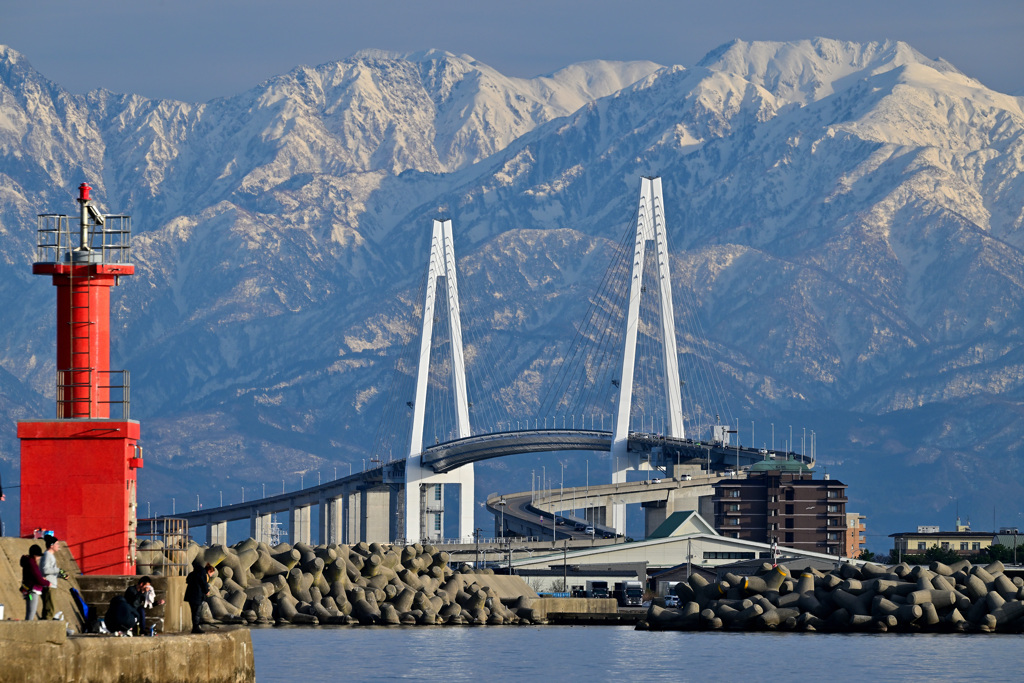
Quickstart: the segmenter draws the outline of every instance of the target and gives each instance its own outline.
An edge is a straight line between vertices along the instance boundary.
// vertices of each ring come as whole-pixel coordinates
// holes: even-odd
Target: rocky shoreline
[[[1001,561],[982,566],[964,560],[950,565],[934,562],[929,567],[900,564],[893,566],[843,564],[828,574],[810,568],[794,580],[786,566],[764,564],[756,575],[743,577],[727,573],[720,582],[711,582],[696,573],[674,588],[682,607],[666,608],[663,599],[654,600],[638,630],[773,630],[843,632],[933,632],[1024,633],[1024,580],[1006,577]]]
[[[530,605],[530,597],[519,590],[515,596],[501,595],[494,585],[517,577],[495,576],[492,570],[474,570],[465,564],[454,570],[448,566],[449,554],[429,545],[393,546],[361,542],[351,546],[336,544],[314,546],[302,543],[271,546],[249,539],[229,547],[221,545],[205,547],[193,543],[185,550],[189,566],[212,564],[217,570],[203,615],[206,623],[235,624],[484,625],[531,624],[544,622]],[[164,576],[169,562],[160,543],[143,542],[137,552],[137,573]]]

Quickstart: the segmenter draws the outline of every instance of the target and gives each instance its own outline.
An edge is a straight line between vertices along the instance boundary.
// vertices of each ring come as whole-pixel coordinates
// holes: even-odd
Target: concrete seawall
[[[20,681],[28,683],[72,682],[85,681],[96,683],[131,681],[188,681],[198,683],[242,683],[255,680],[253,650],[248,628],[224,629],[201,635],[167,635],[154,638],[123,638],[92,636],[67,636],[65,623],[50,621],[2,621],[0,625],[0,681]]]
[[[548,614],[557,613],[602,614],[609,613],[616,613],[618,609],[617,600],[610,598],[572,598],[547,597],[535,599],[531,602],[531,606],[540,618],[547,618]]]

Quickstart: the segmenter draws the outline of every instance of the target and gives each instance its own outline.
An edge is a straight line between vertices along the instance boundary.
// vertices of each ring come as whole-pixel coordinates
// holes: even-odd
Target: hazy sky
[[[692,65],[713,48],[729,40],[790,40],[820,36],[858,41],[893,39],[906,41],[931,58],[943,57],[962,71],[999,91],[1019,93],[1024,87],[1024,0],[745,0],[620,2],[609,0],[456,0],[436,2],[406,0],[350,2],[343,0],[0,0],[0,42],[21,51],[39,72],[75,93],[99,87],[153,97],[200,101],[238,93],[300,64],[315,65],[344,58],[362,48],[379,48],[404,52],[433,48],[471,55],[511,76],[534,76],[585,59],[646,59],[665,64]]]

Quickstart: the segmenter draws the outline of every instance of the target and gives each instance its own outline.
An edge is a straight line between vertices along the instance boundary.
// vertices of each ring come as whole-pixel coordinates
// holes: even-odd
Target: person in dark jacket
[[[128,603],[123,595],[118,595],[113,598],[104,617],[104,623],[109,632],[115,634],[122,633],[129,636],[138,624],[138,613]]]
[[[148,635],[146,627],[146,615],[145,610],[156,605],[161,605],[165,603],[164,599],[156,600],[155,593],[150,577],[144,576],[138,580],[137,584],[129,586],[124,593],[124,598],[128,605],[137,612],[140,635]]]
[[[34,619],[40,602],[43,589],[47,584],[39,567],[38,560],[43,554],[42,548],[34,544],[29,549],[29,553],[21,557],[20,562],[22,569],[22,581],[21,590],[26,600],[26,621]]]
[[[209,582],[216,571],[212,565],[206,564],[204,568],[197,567],[186,577],[185,601],[189,603],[192,620],[192,633],[203,633],[200,623],[200,610],[210,590]]]

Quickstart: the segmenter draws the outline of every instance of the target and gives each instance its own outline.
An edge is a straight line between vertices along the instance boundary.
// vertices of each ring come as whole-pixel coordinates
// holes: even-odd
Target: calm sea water
[[[1024,637],[1017,635],[932,635],[639,632],[629,627],[543,627],[265,628],[252,630],[257,681],[375,681],[385,679],[464,681],[548,680],[553,681],[827,681],[1024,681]]]

